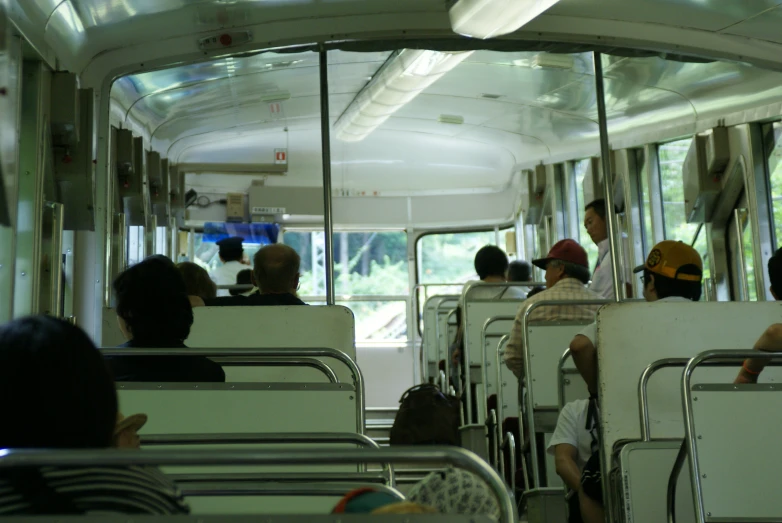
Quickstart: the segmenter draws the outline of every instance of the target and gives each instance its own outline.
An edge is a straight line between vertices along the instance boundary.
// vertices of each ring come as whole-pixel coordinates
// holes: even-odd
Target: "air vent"
[[[487,99],[498,99],[502,97],[502,95],[498,94],[485,93],[481,94],[481,97]]]

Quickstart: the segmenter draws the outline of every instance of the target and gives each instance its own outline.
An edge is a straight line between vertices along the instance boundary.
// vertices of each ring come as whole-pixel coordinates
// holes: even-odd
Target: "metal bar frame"
[[[532,377],[530,373],[531,361],[528,346],[530,315],[536,308],[547,306],[578,305],[603,305],[615,302],[608,300],[551,300],[549,301],[539,301],[528,304],[522,306],[522,344],[524,360],[524,382],[519,379],[519,388],[523,387],[525,383],[531,383]],[[529,419],[530,447],[532,466],[532,488],[541,488],[540,481],[540,466],[538,462],[537,443],[535,435],[534,406],[532,394],[528,392],[526,396],[527,410],[530,414]],[[523,423],[524,415],[524,401],[519,401],[519,420]],[[520,390],[519,398],[523,397]]]
[[[340,383],[336,374],[328,364],[316,358],[265,358],[252,361],[242,358],[232,358],[212,357],[211,359],[225,367],[236,366],[279,367],[307,367],[314,368],[322,372],[328,379],[330,383]]]
[[[593,51],[593,61],[595,77],[595,82],[601,155],[603,175],[604,193],[606,207],[609,244],[612,261],[612,273],[614,289],[614,301],[619,302],[623,295],[623,283],[619,272],[618,241],[616,236],[618,228],[617,219],[613,199],[613,175],[611,165],[611,150],[609,142],[605,101],[604,80],[602,61],[602,53]]]
[[[321,134],[321,146],[323,178],[325,259],[326,299],[328,305],[334,305],[335,301],[333,235],[333,215],[332,198],[330,134],[331,130],[329,102],[328,79],[328,53],[324,45],[320,43],[319,50],[319,63]]]
[[[353,376],[356,396],[357,433],[363,434],[365,429],[364,407],[365,403],[365,392],[363,376],[359,368],[352,358],[342,351],[331,348],[257,348],[249,349],[227,348],[189,348],[185,349],[147,348],[101,348],[101,353],[105,356],[190,356],[248,358],[269,357],[282,359],[294,357],[326,357],[335,359],[345,364],[350,370]]]
[[[200,444],[206,445],[225,444],[263,444],[322,443],[328,444],[345,443],[354,443],[363,447],[379,449],[378,443],[364,434],[356,433],[270,433],[248,434],[224,434],[179,434],[141,435],[141,445],[177,445]],[[391,487],[395,487],[395,479],[393,467],[387,463],[383,463],[384,477]]]
[[[162,451],[142,450],[131,452],[110,449],[90,450],[55,450],[7,449],[0,452],[0,470],[18,467],[40,467],[44,466],[65,467],[96,466],[182,466],[195,465],[202,466],[239,465],[321,465],[383,463],[421,463],[442,462],[474,473],[485,482],[496,498],[500,512],[500,521],[504,523],[515,523],[518,517],[513,495],[494,469],[472,452],[456,447],[400,447],[379,449],[335,449],[326,453],[315,450],[258,451],[254,450],[176,451]]]
[[[446,386],[451,386],[451,365],[452,363],[449,348],[448,338],[445,343],[446,349],[444,356],[443,354],[445,382]],[[437,320],[436,325],[438,356],[438,366],[439,364],[439,358],[441,355],[439,349],[439,342],[440,338],[439,329],[439,308],[435,314]],[[456,315],[457,309],[450,309],[446,316],[446,331],[443,336],[448,336],[447,327],[450,323],[451,317]],[[457,335],[459,326],[457,324]]]
[[[435,346],[437,349],[438,358],[439,356],[439,311],[441,303],[447,299],[458,299],[458,295],[436,295],[426,299],[424,306],[424,313],[426,310],[426,304],[431,300],[440,300],[434,307],[435,323],[434,327],[435,333]],[[428,364],[428,355],[425,350],[422,350],[423,354],[422,361],[422,374],[426,380],[428,377],[428,369],[424,369]],[[446,373],[448,370],[448,358],[446,358]]]
[[[700,353],[688,362],[683,372],[682,379],[682,399],[685,422],[685,439],[686,453],[690,458],[690,472],[697,523],[706,523],[707,515],[705,511],[700,478],[700,469],[697,457],[697,448],[694,417],[692,407],[693,400],[691,386],[692,375],[696,367],[709,360],[719,359],[723,362],[727,361],[740,362],[748,358],[782,361],[782,354],[776,353],[767,353],[751,350],[713,350]],[[669,481],[669,496],[672,488],[675,493],[676,479],[672,475],[673,485]],[[669,503],[669,510],[674,509],[675,514],[675,507]],[[669,511],[669,519],[672,517]]]
[[[571,352],[568,347],[563,353],[559,360],[557,369],[558,383],[558,407],[560,411],[564,408],[565,402],[565,377],[564,366],[568,358],[571,358]]]
[[[207,483],[198,482],[190,486],[187,480],[176,481],[177,486],[185,497],[228,496],[343,496],[349,492],[361,488],[370,488],[393,496],[400,502],[407,498],[397,489],[383,484],[361,482],[315,483],[299,482],[295,483],[283,482],[262,482],[258,483],[219,481]]]
[[[502,374],[501,367],[502,363],[500,354],[504,347],[510,339],[510,334],[505,334],[500,339],[497,346],[497,350],[495,356],[497,383],[497,414],[500,424],[497,433],[497,438],[501,437],[502,425],[505,418],[504,413],[504,396],[502,382]]]
[[[743,231],[740,213],[742,209],[737,207],[733,212],[734,224],[736,235],[736,249],[738,253],[738,259],[740,266],[736,268],[740,278],[741,290],[743,295],[741,301],[750,301],[750,296],[746,262],[746,258],[743,246]],[[747,210],[748,225],[752,227],[748,209]]]
[[[511,489],[514,494],[516,493],[516,485],[515,476],[517,468],[515,452],[516,448],[515,438],[512,432],[508,431],[505,434],[500,446],[500,466],[504,475],[504,451],[505,447],[508,447],[510,467],[511,467],[510,477]],[[525,479],[527,474],[526,467],[523,467],[523,472]],[[525,463],[523,459],[521,463]]]

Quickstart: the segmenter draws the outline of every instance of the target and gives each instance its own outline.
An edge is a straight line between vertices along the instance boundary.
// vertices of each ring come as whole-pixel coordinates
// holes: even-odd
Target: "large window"
[[[699,224],[686,222],[686,218],[684,194],[684,184],[682,170],[684,161],[692,141],[691,139],[685,139],[658,145],[658,151],[660,170],[660,178],[663,203],[664,233],[665,239],[681,241],[692,245],[701,255],[704,266],[704,278],[710,277],[708,254],[708,241],[705,226],[699,228]]]
[[[649,181],[649,166],[647,161],[640,172],[641,179],[640,196],[642,204],[641,220],[643,224],[644,240],[644,253],[648,253],[654,244],[654,237],[652,220],[651,191]]]
[[[779,122],[767,125],[765,131],[765,144],[768,161],[768,165],[770,184],[770,196],[771,194],[775,237],[775,246],[778,248],[782,239],[782,124]]]
[[[576,161],[574,165],[574,169],[576,181],[576,190],[579,226],[579,236],[578,241],[587,252],[590,267],[596,267],[598,256],[598,247],[591,239],[584,226],[585,209],[585,205],[591,202],[585,202],[583,187],[583,182],[589,164],[589,160],[584,160]]]
[[[419,239],[417,245],[418,273],[418,281],[422,284],[462,283],[477,279],[474,267],[474,258],[477,251],[483,246],[496,244],[496,237],[493,231],[469,232],[434,234],[427,234]],[[507,251],[504,239],[506,234],[501,230],[499,247]]]
[[[336,302],[351,309],[356,317],[356,337],[358,341],[384,341],[405,340],[407,335],[407,300],[410,293],[407,258],[407,234],[403,231],[369,231],[365,232],[334,232],[334,267]],[[325,236],[323,231],[284,231],[283,242],[296,250],[301,256],[301,283],[299,294],[312,304],[321,304],[326,293],[325,272]]]

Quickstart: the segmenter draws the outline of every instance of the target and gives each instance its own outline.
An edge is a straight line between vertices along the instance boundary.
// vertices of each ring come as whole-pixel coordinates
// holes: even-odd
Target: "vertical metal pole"
[[[614,298],[617,302],[621,300],[623,282],[621,282],[618,251],[618,243],[616,239],[617,221],[613,199],[613,175],[611,166],[604,92],[604,81],[601,57],[601,53],[595,51],[593,54],[595,77],[600,142],[606,209],[608,220],[608,234],[612,267]]]
[[[331,165],[330,152],[330,122],[329,105],[327,52],[321,44],[319,53],[320,61],[320,95],[321,117],[322,164],[323,174],[324,214],[325,256],[326,302],[330,306],[335,304],[334,273],[333,241]]]

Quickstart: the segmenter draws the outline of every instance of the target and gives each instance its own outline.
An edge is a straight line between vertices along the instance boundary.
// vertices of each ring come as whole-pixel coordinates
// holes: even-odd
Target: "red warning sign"
[[[287,162],[287,149],[275,149],[275,164],[286,164]]]

